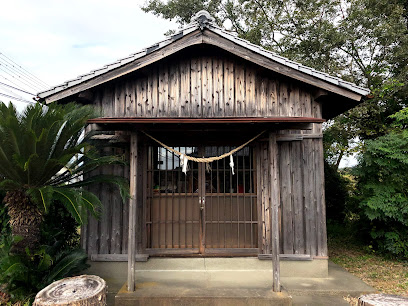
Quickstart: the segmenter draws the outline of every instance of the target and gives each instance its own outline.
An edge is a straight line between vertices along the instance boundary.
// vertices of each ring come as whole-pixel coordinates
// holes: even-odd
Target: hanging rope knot
[[[209,163],[207,161],[206,166],[206,172],[209,173],[213,170],[212,169]]]

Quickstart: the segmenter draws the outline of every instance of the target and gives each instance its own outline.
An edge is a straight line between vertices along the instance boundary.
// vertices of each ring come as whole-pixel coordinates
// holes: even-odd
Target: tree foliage
[[[365,215],[372,223],[371,234],[372,238],[376,240],[380,248],[397,255],[401,255],[408,258],[408,168],[408,130],[406,129],[408,125],[408,108],[407,108],[390,117],[395,120],[390,131],[384,135],[374,140],[367,140],[364,154],[361,154],[359,165],[356,170],[359,180],[358,187],[360,199],[360,207]]]
[[[0,190],[4,190],[6,194],[4,201],[7,206],[12,230],[14,236],[18,235],[24,238],[16,247],[16,251],[22,253],[26,247],[35,248],[38,243],[39,231],[43,216],[48,213],[51,205],[58,201],[63,204],[77,222],[81,224],[86,222],[88,212],[97,217],[101,210],[101,203],[97,196],[90,192],[84,187],[91,184],[101,182],[113,183],[119,186],[123,198],[128,194],[128,182],[122,177],[104,175],[94,176],[88,175],[99,166],[106,164],[123,162],[120,157],[112,156],[99,156],[98,151],[88,142],[90,135],[83,135],[87,120],[97,115],[93,107],[73,104],[62,105],[52,104],[46,107],[40,104],[29,105],[23,113],[19,115],[11,103],[7,106],[1,103],[0,108]]]
[[[406,106],[408,67],[407,2],[402,0],[231,0],[188,1],[180,0],[148,0],[143,9],[167,19],[176,19],[179,24],[188,23],[192,15],[203,8],[216,17],[217,22],[237,32],[239,36],[272,51],[296,61],[371,89],[372,98],[331,122],[326,130],[327,147],[332,158],[328,160],[336,165],[344,157],[354,153],[356,140],[372,139],[384,134],[390,121],[387,117]]]

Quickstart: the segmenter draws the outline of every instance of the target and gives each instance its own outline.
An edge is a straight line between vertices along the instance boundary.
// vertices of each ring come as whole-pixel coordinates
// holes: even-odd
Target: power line
[[[18,101],[26,103],[35,103],[37,102],[30,101],[20,98],[19,98],[12,96],[6,94],[0,93],[0,96],[2,96],[10,98],[15,100]]]
[[[26,82],[31,84],[36,87],[40,89],[44,88],[45,86],[40,83],[36,80],[25,74],[20,71],[21,70],[16,69],[14,65],[9,63],[5,61],[0,56],[0,66],[2,66],[6,68],[8,70],[15,74],[20,78],[25,80]]]
[[[0,70],[1,70],[9,75],[18,82],[22,83],[23,84],[26,86],[30,87],[30,88],[35,90],[36,91],[39,89],[35,88],[32,86],[17,78],[13,75],[5,70],[0,66]]]
[[[7,73],[21,82],[25,84],[33,89],[37,91],[39,91],[43,88],[33,83],[30,80],[26,79],[23,75],[23,77],[18,73],[14,71],[8,65],[1,62],[0,63],[0,69]]]
[[[36,94],[31,93],[21,89],[15,87],[4,83],[0,82],[0,85],[6,86],[13,89],[23,92],[27,94],[29,94],[35,96]]]
[[[18,87],[21,85],[15,83],[9,79],[4,76],[0,74],[0,78],[1,77],[14,85]]]
[[[16,65],[22,70],[26,72],[27,74],[31,76],[37,80],[41,83],[44,84],[42,85],[48,88],[51,87],[50,85],[40,79],[36,76],[25,69],[20,65],[15,62],[10,58],[6,56],[3,52],[0,52],[0,56],[2,56],[4,57],[11,62]]]

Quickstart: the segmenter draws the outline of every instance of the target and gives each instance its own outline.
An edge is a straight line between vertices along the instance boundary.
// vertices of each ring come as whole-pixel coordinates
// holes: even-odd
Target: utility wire
[[[25,84],[33,89],[37,91],[39,91],[43,88],[33,83],[20,75],[14,71],[7,65],[1,62],[0,63],[0,69],[7,73],[21,82]]]
[[[18,87],[20,87],[20,85],[15,83],[11,80],[0,74],[0,78],[1,77],[14,85]]]
[[[37,103],[33,101],[24,100],[26,99],[19,98],[12,96],[6,94],[0,93],[0,96],[2,96],[14,99],[14,100],[26,103]]]
[[[41,83],[44,84],[42,85],[48,88],[51,87],[51,86],[37,77],[36,76],[25,69],[20,65],[19,65],[10,58],[5,55],[5,54],[0,51],[0,56],[2,56],[14,64],[29,75],[36,79],[37,80]]]
[[[35,96],[36,94],[31,93],[26,91],[10,85],[0,82],[0,86],[6,86],[8,87],[22,92],[28,94]]]
[[[21,72],[20,70],[16,69],[14,65],[9,63],[5,61],[0,56],[0,65],[6,68],[10,71],[15,74],[20,78],[25,80],[26,82],[31,84],[36,87],[40,89],[46,87],[34,79]]]
[[[12,74],[8,72],[5,69],[4,70],[0,64],[0,70],[1,70],[9,75],[14,79],[15,79],[15,81],[19,82],[25,85],[26,86],[31,87],[29,88],[36,90],[34,91],[38,91],[38,89],[33,87],[34,86],[32,86],[17,78]]]

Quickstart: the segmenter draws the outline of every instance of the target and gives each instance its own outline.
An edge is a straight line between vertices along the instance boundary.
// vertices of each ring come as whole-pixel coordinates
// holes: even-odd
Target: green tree
[[[239,36],[272,51],[296,61],[371,89],[373,94],[372,98],[331,122],[326,130],[330,134],[326,139],[326,146],[331,157],[330,161],[336,165],[340,163],[342,157],[352,154],[355,149],[355,142],[375,138],[384,134],[391,121],[388,117],[406,106],[408,66],[407,3],[403,0],[226,0],[209,0],[205,1],[191,0],[148,0],[142,9],[167,19],[176,19],[179,24],[188,23],[192,15],[200,10],[205,9],[215,16],[219,25],[224,25],[237,32]]]
[[[100,215],[101,203],[97,196],[86,190],[85,186],[97,182],[110,182],[118,185],[124,198],[128,193],[126,179],[119,177],[102,175],[98,176],[87,176],[90,172],[100,165],[122,161],[119,157],[109,156],[98,157],[97,151],[88,142],[88,136],[84,132],[87,120],[97,115],[94,109],[90,106],[81,106],[74,104],[61,105],[53,104],[45,106],[38,103],[27,107],[23,113],[19,115],[11,103],[7,106],[0,102],[0,189],[6,192],[4,202],[7,206],[13,237],[19,236],[24,238],[13,246],[13,253],[24,253],[27,246],[31,250],[35,250],[38,246],[40,235],[40,227],[44,216],[55,201],[60,201],[80,225],[86,221],[88,212],[95,216]]]
[[[408,108],[405,109],[391,116],[391,119],[395,120],[389,132],[382,136],[374,140],[367,140],[364,153],[360,157],[360,163],[355,172],[359,178],[358,189],[360,192],[360,206],[365,217],[371,221],[371,236],[378,244],[380,248],[396,255],[401,255],[408,259],[408,175]]]

